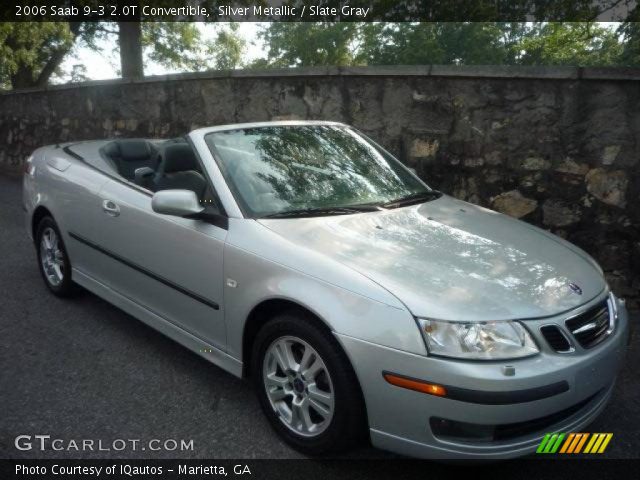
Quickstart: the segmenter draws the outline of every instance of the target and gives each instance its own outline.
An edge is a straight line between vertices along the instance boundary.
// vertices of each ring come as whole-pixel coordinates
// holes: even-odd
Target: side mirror
[[[152,198],[152,208],[154,212],[167,215],[171,215],[185,217],[196,215],[202,212],[204,209],[201,205],[195,192],[188,190],[163,190],[155,193]]]

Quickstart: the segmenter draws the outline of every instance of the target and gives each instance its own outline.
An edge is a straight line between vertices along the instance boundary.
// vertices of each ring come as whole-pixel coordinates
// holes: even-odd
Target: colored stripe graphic
[[[559,453],[563,454],[567,452],[567,450],[574,440],[575,437],[580,434],[571,433],[567,438],[561,449]]]
[[[593,434],[592,438],[585,449],[584,453],[588,453],[592,454],[599,453],[603,453],[605,450],[613,435],[612,433],[599,433],[597,434]]]
[[[607,432],[606,437],[599,449],[598,453],[600,453],[600,454],[604,452],[609,443],[612,438],[613,434],[612,433],[608,433]]]
[[[581,439],[575,448],[575,451],[572,453],[580,453],[589,436],[589,434],[585,433],[581,433],[582,437]]]
[[[536,449],[536,453],[543,453],[543,451],[551,435],[547,433],[541,442],[537,450]]]
[[[598,450],[606,434],[598,434],[598,437],[590,452],[587,453],[597,453]]]
[[[556,453],[565,435],[564,433],[546,434],[541,443],[536,452],[536,453],[540,453],[551,454]]]
[[[560,446],[562,441],[565,436],[565,434],[563,433],[559,433],[556,441],[550,451],[550,453],[556,453],[556,452]]]
[[[557,432],[556,434],[552,434],[549,440],[546,445],[545,450],[544,448],[543,453],[551,453],[551,450],[558,436]]]
[[[565,442],[562,448],[559,453],[566,453],[570,454],[579,452],[587,438],[589,434],[583,433],[571,433]]]
[[[550,433],[545,435],[535,453],[552,454],[556,453],[565,454],[580,454],[578,453],[600,454],[604,452],[613,436],[613,433],[596,433],[592,434],[586,433]]]
[[[584,453],[590,453],[592,447],[596,441],[598,437],[598,434],[592,434],[591,438],[590,439],[585,448]]]

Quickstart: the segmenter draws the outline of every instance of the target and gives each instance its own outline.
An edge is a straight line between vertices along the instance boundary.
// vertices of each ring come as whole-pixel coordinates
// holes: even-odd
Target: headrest
[[[103,146],[103,153],[112,159],[120,156],[120,151],[116,141],[112,141]]]
[[[115,141],[118,147],[121,158],[125,161],[135,161],[149,159],[152,154],[152,148],[149,142],[145,140],[135,139],[124,139]]]
[[[191,147],[186,143],[174,143],[166,146],[164,150],[164,173],[171,173],[190,170],[200,170],[197,160]]]

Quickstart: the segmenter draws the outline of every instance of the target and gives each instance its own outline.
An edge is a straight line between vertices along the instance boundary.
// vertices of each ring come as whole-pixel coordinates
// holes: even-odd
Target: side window
[[[155,145],[145,139],[118,139],[110,142],[103,146],[100,151],[104,166],[109,166],[111,171],[106,173],[117,175],[128,181],[148,189],[147,183],[151,178],[158,166],[159,158],[159,153]]]

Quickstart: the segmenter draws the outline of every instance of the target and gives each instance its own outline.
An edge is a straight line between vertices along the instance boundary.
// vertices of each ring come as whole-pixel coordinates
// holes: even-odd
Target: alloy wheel
[[[64,278],[64,259],[58,236],[53,228],[48,227],[42,232],[40,243],[40,258],[44,273],[47,280],[53,287],[60,285]]]
[[[313,347],[303,340],[294,336],[284,336],[273,341],[266,351],[263,362],[263,381],[270,404],[284,425],[297,434],[306,437],[313,437],[321,434],[330,424],[333,417],[335,405],[335,396],[330,374],[324,361]]]

